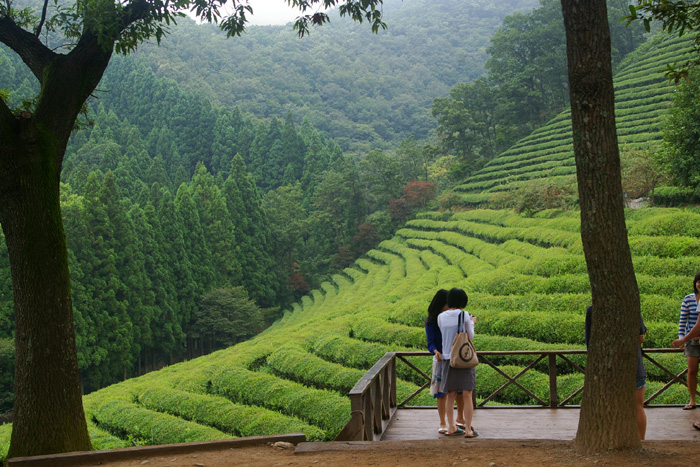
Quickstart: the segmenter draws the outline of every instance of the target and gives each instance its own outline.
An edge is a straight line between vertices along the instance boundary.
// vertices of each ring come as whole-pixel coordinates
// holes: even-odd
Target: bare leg
[[[689,405],[696,405],[697,378],[698,374],[698,363],[700,359],[699,357],[687,357],[688,368],[687,379],[690,400]]]
[[[455,433],[456,429],[454,413],[454,409],[453,409],[456,396],[457,396],[457,391],[449,391],[445,397],[446,401],[446,415],[448,426],[448,434]]]
[[[464,407],[465,427],[465,435],[473,435],[472,425],[472,421],[474,412],[474,408],[472,402],[472,395],[473,391],[466,391],[466,390],[462,392],[462,398],[464,402]]]
[[[457,406],[457,413],[456,422],[461,424],[465,424],[464,408],[464,404],[465,405],[463,396],[458,394],[456,398]]]
[[[644,405],[645,388],[641,388],[636,390],[635,396],[636,398],[636,413],[638,429],[640,440],[644,440],[646,431],[647,421]]]
[[[446,395],[437,399],[437,405],[438,413],[440,420],[440,428],[447,428],[446,421],[446,409],[447,397]]]

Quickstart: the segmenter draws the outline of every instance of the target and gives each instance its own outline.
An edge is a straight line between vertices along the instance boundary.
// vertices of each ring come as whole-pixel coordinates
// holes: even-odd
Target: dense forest
[[[115,56],[67,151],[63,171],[62,205],[68,242],[79,358],[85,392],[187,358],[248,339],[280,317],[282,310],[388,237],[419,210],[440,201],[439,195],[519,138],[566,106],[565,64],[556,54],[564,48],[563,25],[554,0],[543,0],[540,7],[528,12],[535,2],[431,2],[386,1],[388,30],[372,37],[347,20],[333,19],[332,26],[300,41],[285,27],[253,27],[241,38],[229,40],[214,28],[184,18],[160,46],[145,46],[135,56]],[[0,241],[0,411],[11,407],[13,314],[10,271],[3,237]],[[35,86],[21,63],[5,49],[0,49],[0,86],[4,98],[20,107],[30,107]],[[619,29],[613,40],[620,58],[643,40],[642,32]],[[473,111],[477,103],[494,115]]]
[[[181,88],[202,94],[229,108],[236,106],[260,118],[280,117],[288,112],[308,119],[312,125],[336,141],[346,153],[356,156],[378,148],[387,149],[412,136],[421,141],[436,131],[430,112],[433,99],[447,94],[450,88],[461,82],[469,82],[483,75],[490,40],[507,15],[528,11],[538,5],[538,0],[471,0],[464,2],[449,0],[384,0],[383,13],[388,28],[369,35],[366,26],[332,13],[330,27],[316,29],[307,37],[299,40],[290,26],[251,26],[240,39],[230,40],[213,25],[195,25],[193,21],[183,20],[159,46],[147,45],[139,49],[136,55],[144,58],[158,76],[175,80]]]

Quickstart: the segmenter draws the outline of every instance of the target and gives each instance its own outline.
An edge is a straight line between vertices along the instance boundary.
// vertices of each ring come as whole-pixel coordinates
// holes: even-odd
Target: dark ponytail
[[[436,292],[429,306],[428,311],[428,315],[425,324],[428,325],[432,323],[436,324],[438,315],[442,312],[444,307],[446,303],[448,291],[444,289],[441,289]]]

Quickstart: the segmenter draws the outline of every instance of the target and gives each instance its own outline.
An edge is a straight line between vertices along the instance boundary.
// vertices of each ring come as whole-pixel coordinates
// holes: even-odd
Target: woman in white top
[[[464,313],[464,325],[469,336],[473,340],[475,318],[462,309],[467,306],[468,298],[466,292],[458,288],[453,288],[448,292],[447,301],[448,309],[438,316],[438,325],[442,334],[442,358],[440,362],[441,380],[441,392],[447,393],[447,407],[452,407],[459,390],[464,402],[465,430],[458,429],[455,424],[453,411],[447,410],[448,431],[445,435],[452,436],[463,435],[468,438],[472,438],[478,436],[471,426],[473,415],[473,392],[475,388],[475,368],[465,369],[450,368],[450,351],[453,340],[458,331],[460,314]]]

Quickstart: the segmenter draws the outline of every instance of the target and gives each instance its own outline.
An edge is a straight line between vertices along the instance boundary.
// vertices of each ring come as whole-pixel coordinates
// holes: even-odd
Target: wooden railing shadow
[[[429,352],[387,352],[356,384],[349,394],[351,402],[351,419],[336,437],[335,441],[379,441],[398,408],[427,408],[423,406],[408,406],[407,404],[430,385],[430,376],[413,364],[407,357],[433,357]],[[490,366],[507,380],[504,384],[486,397],[476,406],[485,409],[508,408],[547,408],[552,409],[581,407],[570,402],[584,390],[582,385],[559,402],[557,379],[557,358],[564,362],[579,373],[585,373],[585,368],[570,359],[570,355],[587,354],[586,350],[544,350],[540,351],[478,351],[480,364]],[[549,382],[549,401],[543,400],[518,381],[521,377],[545,359],[547,359]],[[401,401],[397,401],[396,384],[396,359],[400,360],[425,380],[418,390]],[[675,383],[686,384],[682,378],[687,374],[687,368],[677,375],[650,356],[651,354],[678,353],[680,349],[643,349],[643,356],[671,378],[661,389],[645,400],[645,406],[666,406],[662,404],[649,404]],[[527,394],[535,403],[534,405],[508,406],[501,405],[491,406],[486,405],[499,394],[511,385],[515,385]],[[532,356],[536,358],[515,376],[510,376],[495,363],[493,357],[501,356]]]

